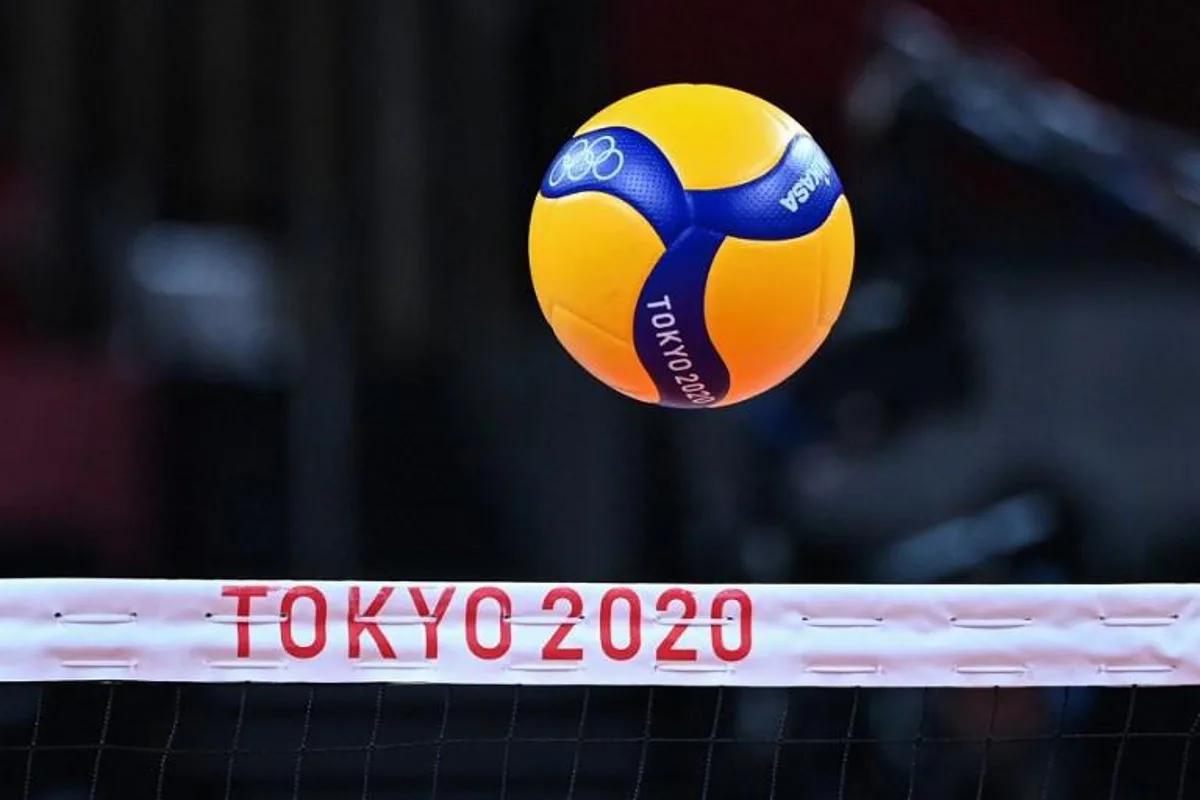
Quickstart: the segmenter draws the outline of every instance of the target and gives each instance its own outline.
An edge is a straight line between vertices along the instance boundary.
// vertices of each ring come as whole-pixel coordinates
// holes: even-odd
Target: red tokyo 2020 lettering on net
[[[258,628],[275,626],[278,646],[289,657],[300,660],[316,659],[344,641],[346,659],[419,659],[436,663],[445,648],[461,648],[477,661],[498,661],[512,653],[516,627],[529,626],[542,637],[536,649],[544,663],[582,662],[589,657],[624,663],[652,651],[656,663],[693,663],[707,658],[731,664],[747,659],[754,647],[754,608],[750,594],[738,588],[717,589],[705,603],[694,589],[670,586],[645,597],[632,587],[617,586],[591,593],[592,609],[586,592],[568,585],[542,589],[497,586],[424,588],[418,586],[296,585],[279,592],[262,583],[223,586],[221,596],[234,601],[235,658],[250,659],[272,644]],[[528,592],[535,592],[540,616],[514,615],[515,597],[528,602]],[[420,628],[422,636],[399,638],[395,630]],[[684,639],[690,629],[704,628],[707,635]],[[254,622],[278,617],[278,624],[261,626]],[[345,638],[333,635],[333,626],[344,626]]]

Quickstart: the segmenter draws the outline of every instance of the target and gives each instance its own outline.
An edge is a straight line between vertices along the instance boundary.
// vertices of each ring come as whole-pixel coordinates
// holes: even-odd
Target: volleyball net
[[[846,798],[1126,798],[1176,800],[1200,795],[1200,768],[1191,768],[1200,711],[1200,587],[1187,585],[1037,586],[714,586],[236,581],[0,580],[0,798],[453,798],[680,798]]]

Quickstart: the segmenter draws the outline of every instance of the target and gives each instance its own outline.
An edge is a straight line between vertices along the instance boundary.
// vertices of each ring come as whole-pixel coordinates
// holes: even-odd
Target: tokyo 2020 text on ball
[[[565,349],[596,378],[632,398],[673,408],[724,407],[759,394],[784,381],[809,359],[827,336],[848,294],[854,258],[854,234],[849,206],[832,165],[807,131],[777,107],[744,92],[713,85],[670,85],[645,90],[616,102],[585,123],[553,159],[534,204],[529,237],[532,279],[541,309]]]

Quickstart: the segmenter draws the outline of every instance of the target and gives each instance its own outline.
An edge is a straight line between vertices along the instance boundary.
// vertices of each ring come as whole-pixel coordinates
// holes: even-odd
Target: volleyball
[[[834,167],[810,134],[784,111],[751,94],[721,86],[680,84],[648,89],[615,102],[588,120],[554,156],[534,202],[529,233],[531,276],[539,306],[561,344],[594,377],[631,398],[672,408],[713,408],[736,404],[779,385],[809,360],[829,334],[847,298],[853,269],[854,239],[851,211]]]

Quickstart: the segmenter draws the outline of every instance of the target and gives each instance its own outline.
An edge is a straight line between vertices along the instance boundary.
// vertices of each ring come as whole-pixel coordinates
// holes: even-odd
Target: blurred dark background
[[[6,575],[730,581],[1188,581],[1200,576],[1200,6],[1192,0],[929,0],[917,6],[850,0],[594,0],[0,0],[0,562]],[[768,396],[725,412],[684,414],[636,405],[592,381],[558,346],[532,300],[525,255],[526,216],[546,162],[583,119],[626,92],[670,81],[721,82],[763,95],[798,118],[833,155],[855,209],[861,249],[850,301],[830,343],[794,380]],[[926,725],[981,736],[998,721],[1046,735],[1069,726],[1116,733],[1132,725],[1186,733],[1200,701],[1184,690],[1134,697],[1121,693],[938,695],[795,692],[654,693],[654,736],[867,737],[932,735]],[[35,713],[44,739],[158,741],[184,719],[175,747],[227,748],[233,719],[246,712],[246,741],[294,744],[312,690],[251,690],[252,716],[235,693],[92,687],[41,702],[19,691],[3,707],[6,742],[25,742]],[[809,745],[786,757],[774,790],[784,798],[982,797],[978,752],[937,751],[928,783],[909,790],[910,753],[862,745],[847,776],[842,745]],[[362,753],[310,762],[297,796],[291,758],[248,757],[230,796],[224,759],[183,761],[162,797],[359,797]],[[1182,740],[1125,748],[1101,738],[1063,759],[1047,796],[1143,798],[1178,786]],[[766,797],[771,749],[719,750],[710,782],[701,766],[715,751],[704,744],[652,751],[641,797]],[[26,798],[152,798],[159,757],[112,756],[96,782],[94,752],[40,756]],[[450,702],[442,689],[328,695],[313,731],[360,742],[378,701],[396,739],[427,739]],[[517,707],[509,691],[461,690],[450,715],[460,738],[502,736]],[[584,758],[574,797],[628,797],[639,750],[614,748]],[[478,748],[444,758],[439,797],[495,797],[502,769]],[[523,735],[577,736],[581,696],[528,691],[519,712]],[[428,797],[430,750],[376,764],[372,797]],[[593,699],[589,729],[636,739],[645,732],[645,690]],[[529,747],[509,777],[509,798],[564,797],[557,756]],[[1034,798],[1026,752],[995,751],[987,798]]]

